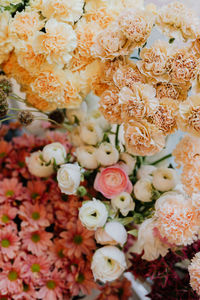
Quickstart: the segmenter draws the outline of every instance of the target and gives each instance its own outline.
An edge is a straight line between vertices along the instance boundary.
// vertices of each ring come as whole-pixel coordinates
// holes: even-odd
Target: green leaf
[[[126,226],[131,223],[133,222],[133,217],[128,217],[124,218],[117,218],[112,220],[120,223],[125,226]]]
[[[138,237],[138,230],[137,229],[133,229],[133,230],[128,231],[128,234],[130,234],[136,237]]]

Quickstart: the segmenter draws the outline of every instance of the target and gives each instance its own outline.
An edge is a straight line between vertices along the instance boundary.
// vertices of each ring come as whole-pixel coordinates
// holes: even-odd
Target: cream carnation
[[[94,198],[92,199],[94,200],[85,202],[81,207],[79,211],[79,217],[82,223],[87,229],[91,230],[95,230],[99,227],[103,227],[105,224],[107,220],[108,216],[108,212],[106,207],[101,201]]]
[[[134,194],[137,200],[139,200],[143,202],[150,202],[152,201],[153,191],[152,181],[151,179],[147,177],[148,178],[142,178],[138,180],[134,186]]]
[[[71,25],[62,22],[58,22],[58,21],[52,18],[53,19],[48,20],[45,26],[45,32],[38,32],[35,36],[33,42],[33,48],[36,54],[45,54],[47,58],[48,63],[52,64],[53,63],[60,64],[61,66],[69,62],[71,58],[72,51],[76,48],[77,44],[77,40],[75,32]]]
[[[126,192],[124,192],[119,195],[111,199],[111,204],[114,209],[115,210],[119,210],[120,212],[123,216],[127,216],[129,212],[129,211],[133,211],[135,208],[135,203],[134,203],[132,198],[130,194]]]
[[[79,19],[83,13],[84,0],[66,0],[68,1],[62,0],[42,0],[41,6],[40,8],[44,16],[49,19],[53,17],[54,18],[59,21],[73,23],[79,20]]]
[[[96,169],[98,166],[98,162],[96,156],[96,148],[92,146],[81,146],[76,149],[76,153],[77,159],[80,165],[85,168],[88,169]]]
[[[13,47],[11,43],[11,40],[9,36],[9,23],[11,18],[10,14],[6,11],[1,13],[0,14],[0,64],[5,60],[7,59],[9,53],[12,49]]]
[[[178,175],[176,171],[174,169],[168,168],[162,167],[164,168],[159,168],[153,172],[153,178],[152,183],[154,187],[158,190],[162,192],[173,190],[178,183]]]
[[[55,163],[58,165],[64,164],[66,157],[66,150],[64,146],[60,143],[56,142],[45,146],[43,149],[42,154],[43,158],[47,163],[55,160]]]
[[[162,238],[166,239],[168,243],[180,246],[181,245],[187,245],[191,244],[195,240],[196,240],[200,225],[199,210],[196,206],[196,200],[194,206],[192,199],[185,199],[183,195],[175,192],[168,192],[159,198],[156,202],[155,207],[156,211],[155,213],[157,228]]]
[[[196,291],[199,296],[200,294],[200,252],[199,252],[197,253],[196,253],[191,262],[191,263],[188,268],[189,273],[190,277],[190,284],[195,291]]]
[[[41,151],[36,151],[38,152],[33,152],[30,156],[26,158],[26,162],[29,172],[33,175],[39,177],[47,177],[53,174],[54,172],[54,170],[52,164],[46,166],[46,162],[45,162],[41,159],[42,153]]]
[[[57,175],[58,185],[62,193],[69,195],[77,193],[76,192],[78,187],[79,187],[81,179],[81,174],[80,167],[76,164],[65,164],[61,166],[62,167],[58,170]]]
[[[114,246],[106,246],[97,250],[93,256],[92,260],[91,269],[92,269],[95,280],[99,280],[103,282],[112,281],[120,277],[127,267],[124,253]]]
[[[168,245],[163,243],[156,234],[154,230],[156,226],[155,220],[152,218],[146,220],[140,225],[138,233],[138,238],[135,244],[130,248],[129,252],[132,252],[140,254],[143,250],[144,252],[142,258],[148,261],[151,261],[157,259],[160,255],[164,257],[167,254],[168,250]]]
[[[111,221],[107,223],[106,224],[104,228],[98,228],[96,232],[95,233],[95,238],[97,242],[98,243],[102,245],[115,245],[119,244],[122,248],[125,243],[126,243],[127,237],[127,233],[125,227],[120,223],[115,221]]]
[[[136,162],[136,158],[125,152],[121,152],[120,155],[120,160],[119,164],[123,166],[126,170],[127,174],[130,175],[132,174],[135,167]]]
[[[101,128],[95,122],[91,121],[88,121],[81,123],[80,128],[80,136],[81,138],[86,144],[91,145],[95,145],[100,142],[103,138],[103,132]]]
[[[114,164],[117,163],[117,162],[119,158],[119,153],[117,149],[110,143],[106,142],[102,142],[99,147],[96,151],[96,158],[99,164],[103,166],[109,166]]]

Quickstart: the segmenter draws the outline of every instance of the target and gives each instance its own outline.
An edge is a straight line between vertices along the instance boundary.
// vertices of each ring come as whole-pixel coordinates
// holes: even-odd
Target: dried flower
[[[12,86],[11,82],[6,76],[0,75],[0,90],[3,90],[4,93],[8,95],[12,92]]]
[[[34,120],[34,116],[31,112],[27,110],[24,110],[18,113],[18,120],[22,125],[26,126],[30,125],[33,121]]]

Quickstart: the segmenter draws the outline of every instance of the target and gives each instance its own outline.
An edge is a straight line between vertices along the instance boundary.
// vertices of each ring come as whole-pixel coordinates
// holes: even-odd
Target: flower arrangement
[[[143,0],[113,0],[109,1],[81,0],[65,1],[47,0],[2,1],[0,5],[0,64],[2,71],[0,77],[0,112],[1,122],[16,118],[17,122],[1,126],[0,132],[0,296],[9,299],[69,299],[89,294],[95,289],[98,293],[96,299],[128,299],[131,295],[131,283],[123,275],[127,271],[144,280],[152,280],[150,298],[159,299],[166,291],[168,299],[198,299],[200,292],[200,250],[199,246],[200,216],[199,152],[200,148],[199,135],[200,125],[199,110],[200,106],[199,89],[199,58],[200,23],[192,11],[177,1],[158,9],[155,5],[144,5]],[[178,130],[188,132],[173,149],[173,154],[161,155],[167,143],[167,137]],[[20,126],[28,126],[36,121],[41,121],[41,137],[23,134]],[[150,45],[150,37],[157,28],[166,39]],[[15,79],[25,94],[25,99],[15,94],[10,79]],[[21,102],[29,107],[23,109],[14,107],[13,102]]]

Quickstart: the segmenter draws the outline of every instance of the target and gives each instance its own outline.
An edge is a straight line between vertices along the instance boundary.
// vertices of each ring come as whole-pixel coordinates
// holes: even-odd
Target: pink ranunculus
[[[106,198],[110,199],[122,193],[122,192],[126,192],[131,193],[133,188],[131,181],[130,181],[128,176],[124,169],[121,166],[117,165],[113,165],[113,166],[102,169],[100,173],[98,173],[95,179],[94,186],[95,189],[103,194]]]

